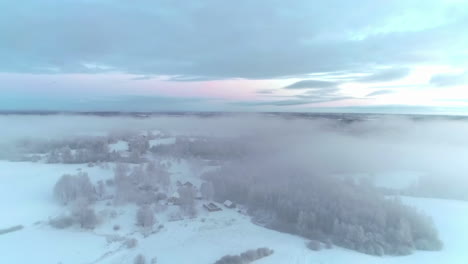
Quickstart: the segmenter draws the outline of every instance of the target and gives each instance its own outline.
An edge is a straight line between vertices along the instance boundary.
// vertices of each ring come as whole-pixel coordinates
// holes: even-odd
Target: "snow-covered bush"
[[[152,227],[155,223],[155,219],[153,210],[148,206],[142,206],[137,212],[136,219],[137,225],[143,227],[148,227],[146,228]]]
[[[129,249],[134,248],[137,246],[138,242],[138,240],[134,238],[130,238],[132,239],[127,239],[124,243],[124,245],[127,246],[125,247]]]
[[[216,264],[248,264],[259,259],[266,257],[274,253],[274,251],[270,249],[266,248],[259,248],[255,250],[249,250],[240,254],[241,255],[226,255],[214,263]]]
[[[72,226],[74,222],[73,218],[69,216],[59,216],[49,220],[49,224],[53,227],[59,229],[63,229]]]
[[[242,260],[241,256],[237,255],[225,255],[227,256],[223,256],[222,258],[215,262],[215,264],[247,264]]]
[[[141,254],[140,254],[136,256],[134,260],[134,264],[146,264],[146,258]]]
[[[126,241],[124,237],[117,235],[106,235],[105,238],[106,238],[106,242],[110,244],[111,243]]]
[[[83,207],[79,207],[74,210],[73,214],[77,222],[80,226],[81,228],[88,229],[93,229],[97,226],[98,220],[96,214],[93,208]]]
[[[321,246],[320,242],[315,240],[312,240],[307,243],[307,248],[311,249],[309,250],[317,251],[321,250]]]

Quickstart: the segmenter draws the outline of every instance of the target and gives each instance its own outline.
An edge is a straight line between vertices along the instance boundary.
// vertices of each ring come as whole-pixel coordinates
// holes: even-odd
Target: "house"
[[[207,203],[209,204],[204,204],[203,207],[205,208],[210,212],[221,211],[222,209],[220,207],[213,203]]]
[[[169,197],[167,201],[168,201],[168,204],[177,205],[181,204],[180,203],[180,196],[178,192],[177,191],[175,192]]]
[[[235,208],[236,206],[234,203],[229,200],[227,200],[223,203],[225,207],[230,208]]]
[[[190,182],[188,181],[184,183],[183,186],[186,187],[194,188],[194,185]]]
[[[178,180],[176,183],[177,188],[178,187],[183,187],[181,186],[188,187],[194,187],[194,186],[190,181],[186,181],[186,182],[182,184],[182,182]]]

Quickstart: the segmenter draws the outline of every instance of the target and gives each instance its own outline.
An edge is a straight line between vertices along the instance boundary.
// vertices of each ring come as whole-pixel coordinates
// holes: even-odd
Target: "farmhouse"
[[[207,203],[209,204],[204,204],[203,207],[205,208],[210,212],[221,211],[222,209],[220,207],[213,203]]]
[[[225,207],[230,208],[235,208],[236,206],[234,203],[229,200],[227,200],[223,203]]]
[[[174,205],[179,205],[180,203],[180,196],[178,192],[177,191],[173,193],[168,199],[168,203]]]

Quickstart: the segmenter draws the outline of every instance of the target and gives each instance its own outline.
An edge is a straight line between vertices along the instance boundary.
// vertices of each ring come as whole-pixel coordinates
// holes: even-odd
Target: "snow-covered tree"
[[[93,229],[97,226],[98,221],[94,208],[90,207],[84,199],[80,199],[76,201],[75,202],[73,206],[72,214],[75,220],[80,226],[82,228],[89,229]]]
[[[153,210],[148,206],[141,206],[137,212],[136,219],[137,225],[148,228],[152,227],[155,223],[155,219]]]
[[[70,175],[66,174],[62,176],[54,186],[54,195],[57,200],[66,205],[70,202],[74,201],[79,198],[83,198],[88,200],[90,203],[96,199],[96,193],[95,189],[86,173],[81,172],[76,175]]]
[[[61,159],[62,163],[74,163],[74,158],[70,148],[67,146],[61,150]]]
[[[192,217],[196,216],[197,212],[195,207],[196,189],[191,186],[183,186],[178,189],[178,191],[180,198],[179,198],[181,210],[186,214]]]
[[[153,179],[164,188],[167,188],[170,184],[170,175],[166,168],[160,162],[156,161],[150,161],[147,165],[145,170],[148,177],[152,181]]]

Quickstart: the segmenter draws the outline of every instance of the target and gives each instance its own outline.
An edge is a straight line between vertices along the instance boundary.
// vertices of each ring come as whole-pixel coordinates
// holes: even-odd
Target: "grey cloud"
[[[383,82],[397,80],[406,77],[410,72],[411,71],[407,68],[393,68],[391,69],[383,70],[362,78],[357,79],[356,81],[363,82]]]
[[[275,93],[274,92],[274,90],[272,89],[259,89],[261,90],[257,90],[256,93],[259,94],[267,94],[267,95]]]
[[[440,10],[440,15],[454,6],[434,0],[419,1],[410,5],[405,1],[391,1],[382,6],[378,1],[364,0],[351,1],[333,0],[327,2],[306,0],[294,1],[249,1],[245,0],[224,2],[214,0],[194,1],[176,1],[142,0],[136,4],[132,1],[71,1],[45,0],[24,2],[3,0],[0,4],[0,30],[2,37],[0,44],[0,71],[6,72],[53,73],[68,73],[114,71],[145,75],[178,75],[180,81],[190,77],[219,79],[226,78],[272,78],[320,72],[331,72],[367,69],[376,65],[394,65],[426,62],[450,62],[459,58],[468,43],[466,33],[467,20],[451,18],[447,22],[417,30],[399,30],[365,36],[361,39],[349,39],[349,32],[358,34],[383,27],[404,12],[408,14],[424,15],[426,11]],[[103,66],[90,68],[85,63]],[[465,13],[460,13],[462,18],[467,17]],[[463,5],[457,8],[463,10]]]
[[[459,85],[468,83],[468,73],[464,73],[462,74],[441,74],[432,76],[430,83],[433,85],[442,87],[444,86],[448,86]]]
[[[336,96],[340,89],[337,87],[329,87],[331,88],[313,89],[307,90],[304,94],[304,96],[313,96],[317,97],[332,96]]]
[[[148,80],[154,78],[151,76],[137,76],[139,77],[135,77],[130,80],[137,80],[135,81],[144,80]]]
[[[298,97],[294,99],[263,101],[238,102],[234,104],[236,104],[246,106],[287,106],[300,105],[313,104],[329,102],[342,100],[352,98],[350,97],[343,97],[341,96],[325,98],[327,97],[302,96],[298,96]]]
[[[284,100],[270,101],[252,102],[247,102],[246,105],[257,106],[267,105],[276,106],[283,106],[302,105],[311,103],[307,100],[304,100],[292,99],[290,100]]]
[[[97,96],[93,97],[81,96],[71,98],[69,97],[56,97],[31,95],[29,96],[4,96],[0,97],[0,110],[5,111],[9,110],[13,111],[20,110],[38,110],[61,111],[202,111],[207,109],[212,110],[218,110],[223,109],[223,104],[216,100],[208,98],[169,97],[161,96]]]
[[[375,96],[379,95],[382,95],[394,93],[396,92],[392,90],[378,90],[380,91],[375,91],[370,93],[365,96],[368,97]]]
[[[334,82],[318,80],[303,80],[294,83],[285,87],[285,89],[302,89],[321,88],[330,88],[335,87],[339,84],[335,82]]]
[[[356,99],[355,97],[345,96],[332,94],[328,95],[324,95],[318,94],[320,95],[310,94],[306,94],[304,95],[299,95],[295,97],[299,98],[306,99],[314,101],[318,101],[322,102],[322,100],[325,101],[334,101],[348,99]]]

